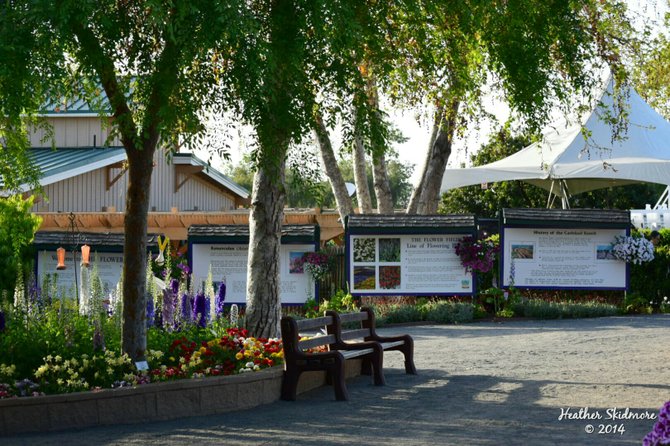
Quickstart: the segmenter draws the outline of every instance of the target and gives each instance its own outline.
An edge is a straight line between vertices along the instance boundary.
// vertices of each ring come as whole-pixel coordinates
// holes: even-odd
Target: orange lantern
[[[87,267],[89,266],[90,252],[90,246],[89,246],[85,244],[81,247],[82,259],[82,265]]]
[[[60,247],[57,250],[57,257],[58,263],[56,269],[58,270],[62,270],[66,269],[65,260],[65,254],[66,252],[64,248]]]

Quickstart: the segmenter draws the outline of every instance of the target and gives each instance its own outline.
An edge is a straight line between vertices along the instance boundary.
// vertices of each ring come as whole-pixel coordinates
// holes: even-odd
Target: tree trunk
[[[377,200],[377,209],[379,214],[393,214],[394,210],[393,205],[393,199],[391,191],[390,184],[387,173],[385,156],[383,152],[373,156],[373,181],[374,189]]]
[[[377,142],[373,137],[372,163],[373,185],[377,202],[377,212],[380,214],[392,214],[394,210],[393,207],[393,199],[390,184],[388,177],[385,156],[387,146],[381,144],[381,141]],[[379,108],[379,103],[377,90],[374,76],[368,72],[366,83],[366,92],[369,104],[374,110],[374,115],[373,124],[381,129],[384,125]]]
[[[280,164],[272,173],[260,165],[254,177],[249,224],[250,235],[247,274],[247,304],[245,316],[245,325],[251,336],[271,338],[280,336],[281,302],[279,292],[280,241],[283,218],[283,209],[286,198],[284,179],[285,171],[285,156],[275,162]]]
[[[317,113],[315,116],[315,124],[314,131],[318,139],[320,150],[321,160],[330,183],[334,194],[342,224],[344,225],[346,216],[354,213],[352,201],[337,163],[327,129],[322,119],[321,115]]]
[[[156,145],[142,149],[126,149],[128,156],[128,172],[129,178],[124,225],[125,234],[124,247],[123,280],[123,308],[122,341],[123,350],[135,361],[144,359],[146,350],[146,308],[147,304],[145,290],[147,259],[147,217],[149,205],[151,180],[153,165],[153,157]]]
[[[354,141],[353,156],[353,169],[356,186],[356,190],[358,205],[362,214],[369,214],[373,212],[370,193],[367,180],[364,142],[360,131],[356,130]]]
[[[438,105],[434,113],[434,122],[432,128],[431,137],[429,141],[427,153],[422,172],[418,183],[414,189],[407,207],[406,214],[416,214],[426,178],[426,172],[431,161],[433,153],[433,148],[439,129],[439,123],[442,117],[443,112],[443,108]]]
[[[424,171],[422,177],[422,187],[416,208],[416,213],[423,215],[433,214],[437,212],[439,202],[441,185],[445,170],[451,151],[460,101],[456,99],[451,99],[444,110],[444,112],[439,120],[438,130],[432,146],[429,150],[429,156],[424,167]]]

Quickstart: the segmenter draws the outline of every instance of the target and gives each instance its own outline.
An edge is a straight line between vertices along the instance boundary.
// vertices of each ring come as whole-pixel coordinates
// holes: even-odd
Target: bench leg
[[[413,353],[414,351],[413,340],[411,336],[407,336],[404,340],[404,344],[401,351],[404,355],[405,359],[405,366],[406,374],[412,374],[416,375],[417,371],[413,359]]]
[[[368,376],[372,375],[372,362],[370,358],[366,357],[362,359],[361,370],[361,374],[364,375]]]
[[[347,401],[349,398],[348,392],[345,381],[345,363],[344,359],[340,357],[336,360],[335,364],[332,365],[327,372],[327,375],[331,378],[334,389],[336,400],[341,401]]]
[[[281,394],[281,399],[287,401],[296,401],[298,378],[299,380],[300,372],[295,370],[290,371],[286,370],[284,374],[282,383]]]
[[[374,383],[377,386],[381,386],[385,385],[385,378],[383,374],[383,348],[379,344],[379,348],[375,348],[373,353],[371,362],[373,371]]]

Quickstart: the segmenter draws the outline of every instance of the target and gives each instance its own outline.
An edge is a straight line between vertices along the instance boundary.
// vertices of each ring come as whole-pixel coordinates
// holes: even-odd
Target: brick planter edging
[[[147,384],[132,388],[107,389],[95,391],[0,400],[0,436],[32,432],[45,432],[69,429],[77,429],[99,425],[128,424],[173,419],[183,417],[214,414],[247,409],[277,401],[280,397],[283,366],[277,366],[265,370],[237,375],[212,377]],[[303,393],[325,384],[325,372],[307,372],[301,377],[298,393]],[[360,360],[347,361],[347,378],[360,375]]]

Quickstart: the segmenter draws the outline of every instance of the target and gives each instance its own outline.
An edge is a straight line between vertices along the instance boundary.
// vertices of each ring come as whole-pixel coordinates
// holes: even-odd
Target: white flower
[[[638,264],[650,261],[654,259],[654,245],[646,239],[642,237],[616,236],[614,243],[612,246],[612,252],[615,258],[631,263]]]

